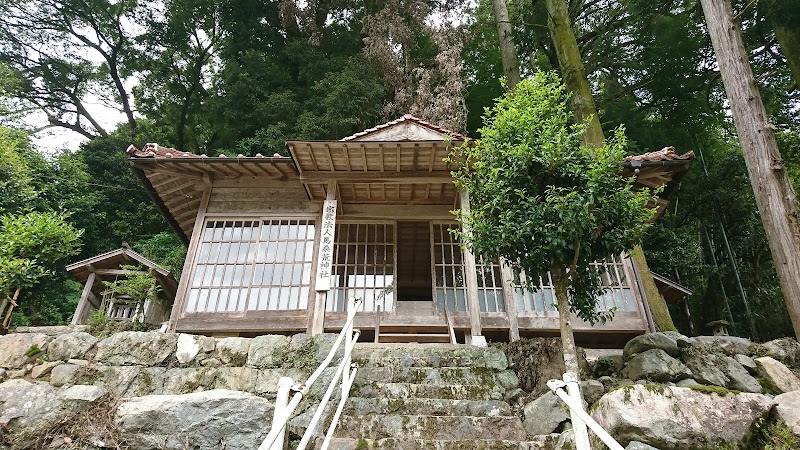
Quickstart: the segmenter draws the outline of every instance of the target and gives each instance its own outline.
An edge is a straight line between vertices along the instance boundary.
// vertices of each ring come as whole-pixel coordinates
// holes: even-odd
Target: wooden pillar
[[[518,315],[515,292],[512,284],[514,279],[513,270],[504,258],[500,258],[502,286],[509,326],[509,338],[512,343],[520,339],[518,320]]]
[[[480,307],[478,297],[477,268],[475,256],[468,248],[463,249],[464,256],[465,278],[466,282],[468,306],[470,321],[470,333],[472,338],[482,335],[482,330],[480,312]],[[470,212],[469,196],[467,192],[462,190],[459,193],[462,215],[467,216]],[[468,228],[463,231],[469,233]]]
[[[175,332],[177,321],[182,314],[185,308],[189,290],[189,286],[192,280],[195,261],[202,237],[207,209],[212,191],[212,185],[207,178],[206,185],[196,218],[190,239],[190,243],[182,271],[175,299],[170,316],[169,321],[168,331]]]
[[[71,321],[71,325],[78,325],[82,324],[86,321],[90,307],[90,301],[89,296],[93,293],[91,292],[96,276],[95,272],[91,272],[88,277],[81,295],[78,305]]]
[[[328,289],[322,290],[316,290],[317,286],[315,281],[315,297],[313,301],[309,306],[308,334],[312,335],[316,335],[324,333],[324,323]],[[323,205],[320,215],[319,225],[316,230],[314,254],[315,258],[313,266],[315,270],[313,275],[315,280],[317,279],[317,270],[319,270],[317,258],[319,258],[321,253],[319,250],[322,244],[324,215],[326,211]],[[334,179],[328,182],[326,196],[326,201],[336,201],[337,183]]]

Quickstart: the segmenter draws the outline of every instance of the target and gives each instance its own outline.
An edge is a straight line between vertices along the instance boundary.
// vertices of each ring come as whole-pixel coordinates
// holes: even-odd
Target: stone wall
[[[69,412],[101,402],[112,405],[107,414],[115,413],[115,419],[105,424],[117,428],[118,436],[106,436],[106,440],[127,438],[132,448],[184,448],[184,440],[191,436],[193,448],[256,448],[269,429],[278,379],[286,375],[299,382],[303,382],[327,355],[336,336],[328,334],[312,337],[306,335],[215,338],[183,334],[127,331],[100,339],[88,333],[84,326],[23,328],[0,339],[0,448],[36,448],[37,431],[48,430],[51,423],[63,419]],[[319,399],[336,369],[328,368],[311,390],[310,399]],[[304,424],[300,421],[292,425],[300,433]],[[96,444],[110,444],[98,436]],[[129,437],[136,435],[135,443]]]
[[[88,333],[86,327],[37,327],[0,337],[0,450],[79,448],[181,449],[255,449],[269,430],[278,379],[284,375],[303,382],[326,356],[337,336],[328,334],[312,337],[305,335],[216,338],[157,332],[121,332],[100,339]],[[571,435],[568,412],[552,392],[542,390],[542,383],[562,369],[553,351],[557,343],[539,339],[504,347],[475,348],[466,346],[400,345],[359,345],[352,358],[360,366],[334,448],[341,450],[362,449],[366,445],[391,449],[569,449]],[[788,338],[757,345],[741,338],[687,337],[674,333],[654,333],[634,338],[621,351],[588,351],[582,375],[584,400],[596,419],[629,449],[746,448],[755,425],[782,421],[800,438],[800,344]],[[313,387],[289,425],[289,435],[300,436],[335,370],[329,367]]]

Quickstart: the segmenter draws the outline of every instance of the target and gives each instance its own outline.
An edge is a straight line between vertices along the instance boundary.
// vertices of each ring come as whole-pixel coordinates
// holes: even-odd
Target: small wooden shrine
[[[91,258],[68,265],[66,270],[82,283],[84,287],[71,324],[85,324],[93,311],[101,308],[105,310],[108,318],[117,321],[139,321],[151,324],[158,324],[168,320],[178,286],[177,281],[169,272],[133,250],[125,244],[121,248],[95,256]],[[129,297],[117,294],[107,288],[106,283],[125,278],[135,273],[146,274],[154,278],[156,285],[160,286],[156,301],[147,301],[140,305]],[[130,266],[139,268],[131,270]]]

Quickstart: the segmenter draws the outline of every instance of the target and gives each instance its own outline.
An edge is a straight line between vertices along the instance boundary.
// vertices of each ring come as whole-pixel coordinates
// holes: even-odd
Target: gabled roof
[[[453,140],[462,141],[467,140],[466,136],[438,126],[418,118],[410,114],[406,114],[400,118],[359,132],[341,139],[339,141],[410,141]]]
[[[152,274],[158,283],[162,286],[164,294],[168,300],[173,301],[178,284],[173,275],[168,271],[157,264],[131,249],[124,243],[122,248],[103,253],[68,265],[65,269],[81,283],[85,285],[91,273],[95,273],[99,280],[114,279],[123,265],[142,266],[148,270],[152,270]],[[93,283],[92,292],[99,297],[104,289],[103,283]]]
[[[91,266],[102,266],[104,269],[107,266],[118,266],[124,264],[136,264],[144,266],[159,273],[164,276],[168,276],[169,272],[154,262],[146,258],[128,247],[123,247],[118,249],[103,253],[84,260],[73,263],[67,266],[66,270],[74,275],[81,269]]]

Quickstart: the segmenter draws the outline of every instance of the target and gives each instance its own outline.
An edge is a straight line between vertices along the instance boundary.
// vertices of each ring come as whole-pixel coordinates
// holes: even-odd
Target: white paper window
[[[315,223],[310,220],[274,220],[206,221],[191,282],[186,312],[238,312],[260,310],[301,310],[307,308],[312,268]]]
[[[607,270],[602,279],[602,283],[607,289],[598,302],[598,310],[607,311],[615,307],[620,311],[637,311],[635,299],[623,265],[623,258],[615,255],[602,262],[593,263],[594,266],[605,265]],[[515,287],[517,306],[519,312],[546,311],[557,311],[555,292],[549,271],[545,276],[539,278],[538,283],[539,289],[534,291],[521,289],[519,286]]]

